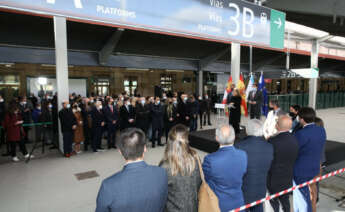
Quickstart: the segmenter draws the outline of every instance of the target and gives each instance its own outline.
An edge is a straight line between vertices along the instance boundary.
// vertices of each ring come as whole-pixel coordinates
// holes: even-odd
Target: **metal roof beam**
[[[230,48],[231,47],[228,47],[222,50],[212,54],[199,60],[198,66],[199,64],[199,70],[201,70],[208,66],[210,64],[214,62],[220,58],[228,52],[229,52]]]
[[[98,52],[99,64],[104,66],[105,65],[106,65],[108,61],[114,50],[118,44],[123,33],[124,29],[120,28],[118,28],[112,35],[100,51]]]
[[[254,65],[253,72],[257,72],[265,66],[270,65],[275,62],[277,61],[286,55],[285,52],[284,54],[280,54],[276,56],[270,58],[266,60],[260,62]]]

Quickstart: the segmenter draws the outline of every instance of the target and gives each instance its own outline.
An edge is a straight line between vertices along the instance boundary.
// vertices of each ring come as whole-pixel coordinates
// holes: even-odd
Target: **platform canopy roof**
[[[136,56],[151,57],[159,59],[163,58],[174,59],[174,61],[186,61],[192,64],[190,70],[196,71],[200,65],[200,61],[204,61],[205,70],[216,72],[226,72],[230,70],[229,62],[231,57],[230,44],[154,33],[134,30],[126,30],[119,32],[118,28],[72,21],[67,21],[68,39],[68,49],[73,52],[86,53],[97,55],[116,38],[116,44],[111,54],[112,57],[130,58]],[[253,47],[253,72],[266,72],[271,76],[279,76],[286,68],[286,53],[291,52],[290,68],[305,68],[310,66],[310,57],[311,41],[317,39],[321,43],[319,64],[321,73],[332,73],[336,76],[345,76],[345,37],[345,33],[342,34],[341,30],[336,31],[332,26],[328,28],[324,27],[324,19],[319,19],[321,28],[295,17],[303,17],[318,16],[314,14],[305,14],[298,11],[285,9],[277,6],[274,1],[265,1],[266,6],[285,11],[287,15],[285,42],[285,49],[280,50],[257,46]],[[6,10],[0,12],[0,23],[2,29],[0,35],[0,47],[24,49],[54,50],[54,40],[53,21],[51,17],[42,17],[38,15],[29,15]],[[245,73],[249,71],[249,46],[243,44],[241,54],[241,67]],[[328,25],[341,24],[341,17],[336,16],[336,23],[332,22]],[[99,58],[93,57],[99,65],[107,65],[100,64]],[[132,68],[141,68],[139,63]]]

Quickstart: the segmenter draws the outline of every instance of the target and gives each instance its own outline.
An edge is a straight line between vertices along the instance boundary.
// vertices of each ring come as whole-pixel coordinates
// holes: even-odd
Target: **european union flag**
[[[264,101],[263,100],[262,110],[262,114],[263,114],[267,117],[268,112],[269,108],[268,103],[268,98],[267,91],[265,85],[264,77],[262,71],[261,74],[258,86],[258,90],[260,90],[262,92]]]

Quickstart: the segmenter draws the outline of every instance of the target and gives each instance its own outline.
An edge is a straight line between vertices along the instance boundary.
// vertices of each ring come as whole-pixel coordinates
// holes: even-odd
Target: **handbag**
[[[198,197],[198,211],[201,212],[220,212],[219,204],[217,196],[215,194],[206,182],[204,178],[204,175],[199,157],[197,157],[198,164],[201,178],[202,179],[202,183],[199,190]]]

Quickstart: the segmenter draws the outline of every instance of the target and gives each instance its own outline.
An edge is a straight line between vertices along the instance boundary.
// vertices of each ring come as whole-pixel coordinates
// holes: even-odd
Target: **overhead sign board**
[[[284,48],[285,14],[265,7],[259,6],[249,2],[238,0],[132,0],[0,0],[0,8],[4,8],[43,14],[62,16],[75,19],[112,24],[124,28],[133,28],[152,31],[160,33],[169,33],[178,35],[209,39],[225,42],[230,42],[232,41],[267,46],[275,48]]]
[[[291,71],[304,78],[318,78],[319,76],[319,69],[317,68],[308,68],[304,69],[291,69]]]

